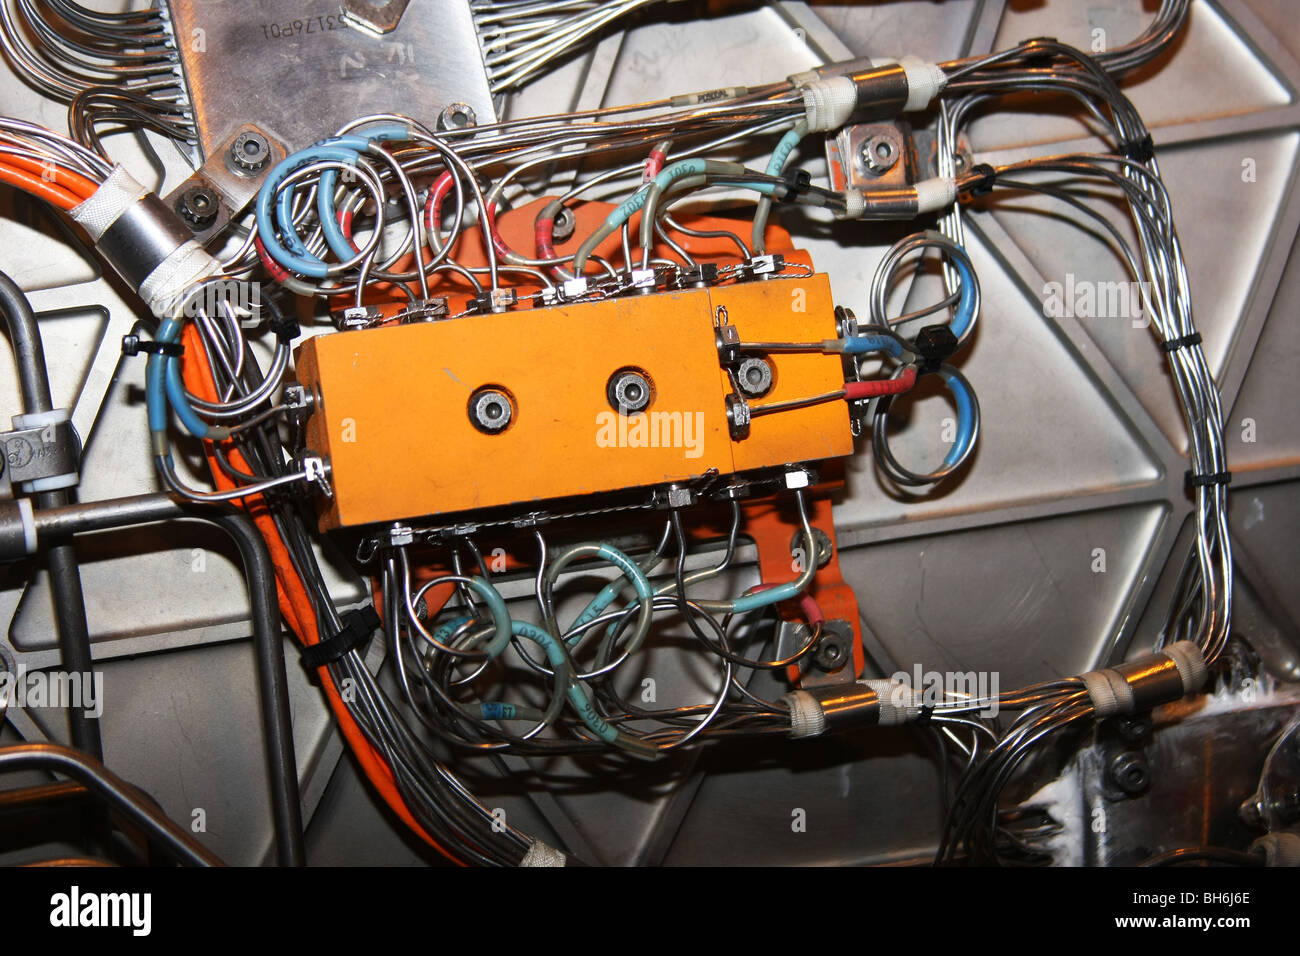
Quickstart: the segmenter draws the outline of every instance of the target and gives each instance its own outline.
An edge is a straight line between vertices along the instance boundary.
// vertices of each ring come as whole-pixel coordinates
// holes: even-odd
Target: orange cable
[[[99,187],[95,182],[82,174],[53,163],[45,163],[23,156],[0,152],[0,162],[18,167],[32,173],[39,174],[44,181],[53,182],[75,195],[80,196],[83,200],[89,198]]]
[[[367,739],[344,702],[332,675],[326,668],[318,670],[330,706],[349,745],[367,777],[387,804],[411,830],[446,858],[461,866],[466,865],[429,835],[413,816],[397,788],[393,772],[377,749]],[[286,546],[268,510],[263,495],[241,498],[239,504],[249,512],[266,542],[276,571],[277,591],[282,614],[302,644],[311,645],[320,642],[318,621],[305,587],[293,566]],[[191,362],[182,359],[182,375],[190,391],[207,401],[216,401],[217,393],[205,347],[196,328],[188,323],[182,333],[186,356],[201,356],[201,361]],[[235,481],[222,470],[209,449],[207,454],[214,481],[218,489],[235,488]],[[231,466],[246,471],[252,470],[237,447],[226,450]]]
[[[67,211],[80,204],[83,200],[62,187],[27,172],[4,163],[0,163],[0,182],[5,182],[33,195],[50,202],[62,210]]]

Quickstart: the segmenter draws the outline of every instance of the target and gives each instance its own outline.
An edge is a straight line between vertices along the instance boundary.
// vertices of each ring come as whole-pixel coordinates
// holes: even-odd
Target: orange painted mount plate
[[[853,453],[847,405],[837,402],[756,418],[746,438],[732,441],[724,410],[730,387],[714,344],[714,310],[722,305],[744,341],[817,341],[836,337],[829,284],[824,274],[806,278],[773,280],[317,336],[297,350],[298,378],[318,400],[307,426],[307,444],[329,461],[334,498],[322,500],[321,528],[346,527],[684,481],[714,469],[723,474]],[[843,386],[840,357],[816,353],[771,355],[775,384],[757,404],[816,395]],[[653,401],[645,413],[620,419],[606,397],[609,378],[624,367],[644,370],[653,385]],[[469,397],[482,386],[498,386],[514,399],[510,427],[491,435],[477,430],[469,419]]]

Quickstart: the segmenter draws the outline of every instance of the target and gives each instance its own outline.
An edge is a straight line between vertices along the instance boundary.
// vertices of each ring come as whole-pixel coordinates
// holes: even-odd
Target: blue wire
[[[953,396],[957,409],[958,432],[953,446],[943,461],[943,468],[955,467],[965,456],[974,442],[974,399],[967,385],[963,380],[947,370],[940,369],[938,373]]]
[[[844,340],[843,352],[850,354],[857,354],[881,351],[886,352],[895,358],[902,358],[903,352],[903,344],[893,336],[867,333]]]
[[[355,164],[371,142],[410,138],[410,128],[399,124],[387,124],[368,131],[365,136],[351,135],[325,140],[289,156],[276,165],[258,192],[255,210],[259,236],[269,256],[285,267],[312,278],[327,277],[327,267],[323,261],[310,254],[292,227],[292,202],[295,189],[286,189],[276,197],[278,186],[296,169],[311,162],[325,161]],[[327,243],[335,254],[345,260],[355,257],[355,252],[339,227],[333,203],[333,194],[337,179],[337,170],[323,171],[318,188],[318,213]],[[282,228],[283,242],[276,233],[277,224]]]
[[[961,341],[975,321],[975,298],[976,280],[972,272],[964,261],[954,256],[951,261],[961,277],[960,293],[955,312],[950,328],[956,338]]]

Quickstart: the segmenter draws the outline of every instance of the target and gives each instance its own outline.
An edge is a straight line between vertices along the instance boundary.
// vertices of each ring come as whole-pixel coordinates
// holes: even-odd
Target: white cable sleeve
[[[806,691],[799,690],[783,695],[782,700],[789,706],[791,719],[791,736],[797,738],[818,736],[825,731],[825,714],[820,702],[811,694]]]
[[[190,240],[176,249],[153,270],[140,286],[139,293],[156,317],[171,316],[178,298],[193,284],[217,272],[220,264],[195,240]]]
[[[885,679],[869,679],[858,682],[874,690],[879,700],[879,712],[878,724],[882,726],[895,726],[914,721],[920,716],[922,702],[920,697],[910,685],[904,682]]]
[[[905,72],[908,84],[908,98],[903,108],[907,112],[925,109],[945,86],[947,81],[946,74],[937,64],[925,61],[918,57],[909,55],[901,58],[898,62]]]
[[[1080,675],[1098,718],[1102,718],[1120,713],[1131,713],[1134,707],[1132,690],[1122,674],[1113,669],[1106,668],[1088,672]]]
[[[70,420],[70,412],[66,407],[43,412],[35,412],[13,415],[11,420],[15,429],[39,428],[47,425],[64,423]]]
[[[564,867],[566,863],[566,858],[564,853],[538,840],[534,840],[518,866],[523,867]]]
[[[810,132],[826,132],[838,129],[847,122],[857,105],[857,89],[852,79],[846,75],[815,80],[801,88]]]
[[[918,198],[918,214],[938,211],[948,208],[956,201],[956,184],[954,179],[935,177],[917,183],[915,187]]]
[[[858,219],[862,217],[866,207],[865,197],[861,191],[852,189],[847,189],[842,193],[846,207],[844,212],[837,214],[837,218],[844,219]]]
[[[1192,641],[1180,641],[1162,648],[1162,653],[1173,660],[1183,681],[1185,695],[1195,694],[1203,687],[1208,673],[1205,659],[1200,647]]]
[[[1255,840],[1251,845],[1251,852],[1262,853],[1266,867],[1300,867],[1300,834],[1286,831],[1277,831],[1265,835]]]
[[[18,510],[24,533],[24,542],[27,554],[32,554],[36,552],[38,542],[32,502],[30,498],[16,498]]]
[[[103,234],[125,210],[148,193],[147,189],[133,178],[122,165],[117,165],[105,181],[90,197],[69,211],[72,218],[84,228],[96,244]]]

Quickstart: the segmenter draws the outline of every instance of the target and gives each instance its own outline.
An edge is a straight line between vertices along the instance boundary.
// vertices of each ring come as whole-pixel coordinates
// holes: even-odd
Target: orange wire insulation
[[[425,831],[411,813],[397,788],[392,770],[365,736],[345,704],[332,675],[324,667],[318,671],[330,706],[345,738],[369,780],[392,810],[412,831],[450,861],[461,866],[466,865]],[[282,614],[302,645],[311,645],[320,642],[318,621],[305,587],[293,566],[286,547],[262,497],[258,495],[240,499],[238,503],[250,514],[267,544],[276,572],[277,594]],[[187,323],[182,334],[186,358],[199,355],[202,360],[193,362],[182,359],[182,373],[188,390],[206,401],[216,401],[217,393],[205,347],[196,328]],[[209,450],[209,464],[217,489],[235,488],[235,481],[221,469]],[[250,471],[247,461],[237,448],[225,449],[231,465],[240,470]]]

